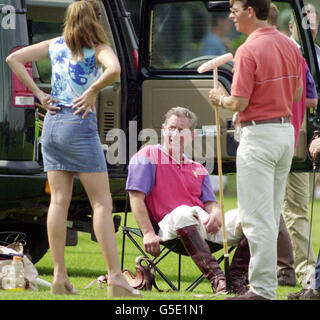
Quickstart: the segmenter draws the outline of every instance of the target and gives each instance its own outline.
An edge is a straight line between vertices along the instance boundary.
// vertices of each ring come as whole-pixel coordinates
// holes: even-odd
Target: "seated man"
[[[197,118],[194,113],[185,108],[177,107],[169,110],[165,117],[165,121],[161,128],[164,139],[163,145],[150,145],[143,148],[133,156],[130,162],[126,188],[129,192],[132,211],[143,234],[143,240],[145,251],[156,257],[160,255],[160,242],[178,237],[195,263],[204,275],[211,283],[217,293],[226,289],[226,279],[216,260],[212,255],[208,245],[203,239],[222,244],[221,213],[210,183],[208,172],[202,165],[187,158],[184,154],[185,146],[192,141]],[[230,269],[231,287],[234,292],[239,293],[246,289],[246,278],[250,256],[247,240],[238,225],[236,211],[226,211],[225,218],[228,245],[238,245],[234,255]],[[159,231],[157,235],[152,225],[159,226]]]

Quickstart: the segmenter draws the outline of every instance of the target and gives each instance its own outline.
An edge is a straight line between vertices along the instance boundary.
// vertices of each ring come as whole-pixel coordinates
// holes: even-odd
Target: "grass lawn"
[[[0,300],[106,300],[106,285],[101,289],[95,284],[90,289],[85,289],[86,285],[99,276],[106,273],[106,267],[98,244],[90,240],[90,235],[85,233],[79,233],[79,239],[77,247],[66,247],[66,252],[65,256],[70,279],[73,284],[77,289],[80,294],[76,295],[52,296],[48,288],[42,288],[38,291],[10,292],[0,291]],[[143,293],[143,299],[146,300],[223,300],[224,296],[213,297],[209,282],[205,280],[191,293],[187,293],[182,290],[179,292],[167,291],[169,288],[167,284],[157,276],[157,285],[166,292],[159,293],[155,289]],[[187,287],[199,274],[199,271],[189,257],[182,257],[182,289]],[[320,245],[320,200],[316,200],[314,206],[313,229],[313,246],[316,257],[317,257]],[[50,251],[35,265],[39,273],[39,277],[50,282],[52,281],[52,275],[53,271]],[[159,266],[170,279],[177,280],[177,255],[171,253],[164,261],[160,262]],[[127,238],[126,245],[125,268],[135,271],[134,265],[135,257],[140,255]],[[279,287],[277,293],[277,300],[285,300],[288,292],[298,292],[301,288],[298,284],[295,288],[289,287]],[[236,198],[233,196],[225,196],[225,211],[236,207]],[[117,236],[119,255],[121,254],[122,234],[119,230]],[[130,225],[135,222],[130,214]],[[221,251],[214,256],[220,256]]]

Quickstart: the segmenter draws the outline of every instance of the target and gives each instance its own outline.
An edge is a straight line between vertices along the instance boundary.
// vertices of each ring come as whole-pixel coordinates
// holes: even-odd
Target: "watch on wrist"
[[[220,106],[224,108],[223,103],[223,99],[225,96],[226,95],[221,95],[219,99],[219,106]]]

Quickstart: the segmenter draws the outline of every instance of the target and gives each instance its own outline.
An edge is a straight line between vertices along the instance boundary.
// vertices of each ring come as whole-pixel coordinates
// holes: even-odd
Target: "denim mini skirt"
[[[82,119],[82,113],[73,116],[75,110],[68,107],[60,106],[62,110],[59,110],[53,115],[47,112],[45,118],[41,138],[41,144],[44,167],[44,171],[51,171],[60,170],[76,172],[103,172],[107,171],[106,158],[104,154],[98,133],[96,113],[90,112],[85,119]]]

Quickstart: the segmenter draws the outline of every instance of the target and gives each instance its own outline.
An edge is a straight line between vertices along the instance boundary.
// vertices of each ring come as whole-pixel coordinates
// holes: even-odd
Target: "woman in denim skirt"
[[[76,290],[69,281],[64,259],[64,251],[66,240],[66,226],[68,211],[72,195],[74,174],[77,173],[88,195],[93,211],[93,225],[95,234],[100,245],[108,267],[108,296],[139,296],[140,292],[131,287],[122,274],[119,263],[114,227],[112,217],[112,201],[109,184],[106,162],[98,134],[95,107],[97,96],[101,89],[111,84],[119,77],[120,71],[119,61],[110,46],[100,20],[101,15],[98,4],[94,0],[73,2],[67,9],[64,31],[62,36],[35,44],[15,52],[7,57],[7,62],[12,70],[18,77],[33,93],[47,111],[45,118],[41,140],[44,168],[47,174],[51,192],[51,200],[48,212],[47,225],[49,242],[54,264],[54,277],[51,289],[52,294],[77,294]],[[39,89],[24,67],[25,62],[40,60],[49,56],[52,64],[51,95],[45,93]]]

